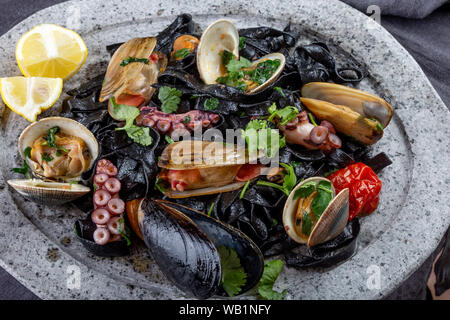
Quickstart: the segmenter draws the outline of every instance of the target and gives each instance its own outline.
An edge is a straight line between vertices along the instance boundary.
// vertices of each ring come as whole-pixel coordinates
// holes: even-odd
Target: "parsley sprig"
[[[128,58],[123,59],[120,65],[121,66],[123,67],[129,65],[127,64],[139,62],[140,63],[149,64],[149,60],[146,58],[126,57]]]

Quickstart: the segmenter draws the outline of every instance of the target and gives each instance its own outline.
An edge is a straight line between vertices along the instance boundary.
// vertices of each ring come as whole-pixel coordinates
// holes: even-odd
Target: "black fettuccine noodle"
[[[238,33],[246,39],[239,53],[247,59],[253,60],[272,52],[284,52],[287,61],[285,70],[277,81],[260,92],[248,95],[235,88],[219,85],[207,85],[202,82],[197,72],[195,52],[176,62],[172,61],[153,86],[158,89],[163,86],[175,87],[182,92],[181,103],[177,112],[184,112],[195,109],[204,110],[205,100],[213,97],[219,99],[219,107],[215,112],[225,116],[217,128],[224,133],[226,129],[244,128],[253,116],[267,115],[267,108],[275,101],[280,109],[289,105],[303,111],[299,98],[301,85],[313,81],[331,81],[356,85],[366,76],[365,68],[352,57],[336,47],[331,48],[324,43],[313,43],[309,45],[295,47],[299,34],[292,32],[290,24],[282,31],[267,27],[241,29]],[[324,244],[308,253],[294,253],[290,250],[298,246],[288,238],[283,228],[281,216],[286,195],[277,189],[258,185],[253,181],[240,200],[241,190],[215,195],[172,200],[197,210],[211,213],[213,217],[235,226],[252,238],[266,256],[285,253],[288,264],[296,267],[317,266],[328,266],[349,257],[354,251],[360,223],[356,219],[346,227],[346,231],[332,242]],[[123,131],[114,131],[118,124],[108,115],[106,103],[98,103],[98,97],[103,77],[102,74],[80,88],[69,92],[73,96],[65,102],[65,115],[86,125],[97,138],[101,147],[99,158],[108,158],[116,164],[122,184],[121,198],[128,200],[144,197],[163,198],[162,194],[153,187],[158,172],[157,159],[168,142],[152,129],[153,143],[149,148],[133,143]],[[322,175],[332,170],[345,167],[351,162],[370,160],[370,149],[343,137],[343,147],[326,156],[320,151],[310,151],[300,146],[290,145],[280,151],[280,161],[294,165],[297,181],[313,176]],[[173,23],[156,36],[158,40],[156,49],[169,56],[175,39],[181,34],[193,34],[193,21],[190,15],[184,14],[177,17]],[[338,67],[333,55],[347,56],[347,65]],[[78,200],[76,204],[87,212],[91,208],[85,208],[84,204],[92,204],[88,196]],[[154,106],[160,106],[156,91],[149,103]],[[93,170],[82,175],[85,182],[92,181]],[[107,50],[112,54],[121,44],[109,45]],[[280,87],[283,92],[275,91],[274,87]]]

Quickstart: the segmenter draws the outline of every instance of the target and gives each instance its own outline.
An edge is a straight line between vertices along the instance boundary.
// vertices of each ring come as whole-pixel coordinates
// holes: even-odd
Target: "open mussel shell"
[[[255,93],[260,91],[264,89],[269,86],[277,80],[283,71],[285,66],[286,60],[285,56],[281,53],[271,53],[267,55],[253,62],[252,62],[254,67],[255,66],[262,62],[266,61],[267,60],[276,60],[276,59],[280,60],[280,64],[278,68],[267,81],[260,85],[248,91],[249,94]]]
[[[99,245],[93,241],[93,234],[97,226],[91,221],[90,215],[84,220],[77,220],[74,225],[77,238],[88,251],[97,256],[106,257],[117,257],[129,255],[130,251],[129,247],[126,240],[122,239],[122,240],[110,242],[104,245]]]
[[[241,289],[240,294],[244,293],[257,285],[262,275],[264,268],[264,259],[260,250],[252,240],[239,230],[227,224],[208,216],[201,212],[189,208],[179,204],[163,200],[155,200],[165,207],[171,207],[181,212],[193,220],[208,237],[212,240],[216,247],[224,246],[233,249],[237,254],[247,276],[245,285]]]
[[[326,101],[333,104],[346,106],[357,113],[366,118],[373,118],[379,121],[384,128],[389,124],[394,112],[392,106],[383,99],[375,95],[356,89],[347,86],[325,82],[311,82],[302,86],[301,93],[303,97],[313,99]]]
[[[224,19],[220,19],[209,25],[202,35],[197,50],[197,66],[200,77],[207,84],[217,84],[216,80],[217,78],[225,75],[226,71],[222,65],[222,58],[221,51],[226,50],[232,52],[236,57],[239,56],[239,32],[231,21]]]
[[[311,177],[298,184],[292,191],[286,201],[283,212],[283,224],[287,234],[293,240],[299,243],[308,245],[308,247],[312,247],[330,240],[339,235],[345,228],[347,224],[349,215],[349,190],[345,189],[336,195],[334,187],[332,185],[333,198],[318,220],[313,227],[307,240],[296,232],[296,215],[299,204],[300,198],[301,197],[295,198],[296,192],[300,187],[309,182],[315,182],[326,181],[331,183],[328,179],[321,177]]]
[[[86,168],[91,167],[98,155],[99,149],[97,140],[91,132],[84,126],[76,121],[68,118],[58,117],[49,117],[33,123],[26,128],[19,137],[18,146],[20,154],[30,167],[34,176],[40,179],[19,179],[9,180],[7,183],[22,195],[28,199],[41,204],[56,205],[72,201],[88,193],[90,188],[74,182],[80,180],[80,176],[59,176],[54,179],[48,179],[44,176],[42,167],[36,162],[25,156],[25,148],[32,147],[36,139],[46,135],[51,127],[59,126],[61,133],[80,138],[86,144],[86,150],[83,154],[90,163],[86,163]]]
[[[217,292],[221,282],[221,266],[219,254],[214,244],[193,220],[178,210],[167,206],[163,206],[155,201],[145,199],[141,204],[138,211],[138,220],[144,241],[151,255],[164,274],[179,288],[186,293],[196,298],[203,299],[209,298]]]

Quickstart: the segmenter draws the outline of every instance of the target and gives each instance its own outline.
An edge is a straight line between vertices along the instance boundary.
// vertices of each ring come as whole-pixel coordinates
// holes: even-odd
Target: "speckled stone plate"
[[[329,270],[300,270],[285,267],[276,284],[276,289],[287,289],[287,299],[377,299],[387,295],[421,265],[436,247],[450,221],[448,206],[450,183],[450,138],[450,114],[445,106],[417,64],[392,36],[375,22],[340,2],[327,0],[277,1],[260,0],[247,5],[243,1],[235,0],[218,2],[191,0],[187,4],[152,1],[87,0],[67,2],[41,11],[22,22],[0,38],[0,68],[2,77],[20,75],[14,56],[15,45],[22,34],[39,23],[54,23],[74,29],[81,34],[89,50],[89,56],[82,70],[65,84],[65,91],[75,87],[105,70],[109,60],[104,46],[134,37],[155,34],[171,22],[176,15],[184,12],[191,13],[201,29],[211,22],[225,16],[241,27],[266,25],[282,29],[290,20],[294,29],[302,31],[302,44],[319,39],[334,42],[369,66],[370,76],[361,83],[360,88],[390,99],[395,109],[395,115],[383,138],[374,149],[388,153],[394,163],[382,172],[383,190],[378,211],[363,219],[357,252],[351,259]],[[0,265],[41,298],[91,298],[138,299],[185,298],[184,294],[168,282],[142,246],[134,246],[130,256],[121,258],[98,258],[89,254],[75,238],[73,223],[83,214],[71,206],[51,207],[41,206],[27,201],[7,186],[6,181],[14,176],[9,170],[21,162],[17,148],[17,138],[28,122],[1,104],[0,203]],[[378,269],[381,283],[372,282],[370,277]],[[58,114],[60,103],[43,115]],[[81,278],[79,288],[72,278],[78,274]],[[254,298],[251,293],[242,298]]]

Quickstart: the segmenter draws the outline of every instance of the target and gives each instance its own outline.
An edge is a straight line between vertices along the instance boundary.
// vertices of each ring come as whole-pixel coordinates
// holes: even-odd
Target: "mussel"
[[[228,52],[232,56],[237,59],[239,56],[239,34],[233,23],[224,19],[213,22],[203,33],[197,51],[197,66],[201,79],[207,84],[217,84],[219,78],[225,77],[228,72],[224,64],[225,58],[224,53]],[[251,94],[262,90],[276,81],[281,74],[285,66],[286,61],[285,56],[281,53],[271,53],[251,63],[251,66],[244,68],[242,73],[248,73],[242,76],[241,83],[245,83],[245,93]],[[257,82],[249,74],[253,74],[261,72]],[[266,69],[265,64],[270,64]],[[266,73],[270,73],[269,77]]]
[[[71,201],[88,193],[90,188],[77,183],[80,179],[82,173],[89,169],[98,155],[98,142],[92,133],[84,126],[76,121],[61,117],[49,117],[29,125],[21,134],[18,141],[19,153],[31,169],[34,179],[20,179],[8,180],[8,184],[25,197],[33,201],[43,204],[60,204]]]
[[[349,189],[343,189],[337,196],[331,181],[322,177],[313,177],[305,180],[298,184],[291,192],[285,204],[283,212],[283,224],[289,237],[295,241],[302,244],[307,244],[309,248],[333,239],[341,233],[347,225],[349,214]]]
[[[224,246],[236,252],[247,275],[246,283],[241,289],[240,293],[247,291],[257,284],[262,274],[264,266],[263,256],[258,248],[248,237],[238,230],[230,226],[199,212],[178,204],[163,200],[153,200],[143,199],[139,201],[139,205],[127,210],[129,220],[137,222],[137,225],[132,223],[133,230],[140,233],[151,255],[166,276],[179,288],[186,293],[196,298],[203,299],[208,298],[216,294],[224,294],[221,289],[222,269],[218,248]]]
[[[164,194],[171,198],[184,198],[232,191],[243,187],[247,181],[252,179],[260,175],[263,166],[257,163],[256,159],[248,156],[244,147],[240,148],[236,145],[226,145],[221,142],[204,141],[194,140],[184,140],[182,141],[170,144],[165,148],[160,157],[158,164],[159,168],[163,168],[158,177],[158,182],[162,188]]]
[[[117,103],[135,106],[139,106],[149,101],[155,90],[151,85],[157,82],[158,75],[163,72],[167,65],[168,59],[163,53],[153,51],[156,45],[156,38],[146,37],[148,38],[134,38],[121,45],[113,55],[108,66],[99,99],[102,102],[114,97]],[[114,113],[110,112],[111,116]]]
[[[323,82],[312,82],[303,86],[301,90],[302,97],[301,102],[319,119],[328,121],[334,125],[336,130],[354,138],[362,143],[370,145],[375,143],[383,136],[383,130],[389,123],[393,115],[393,108],[384,100],[379,97],[356,89],[341,85]]]

